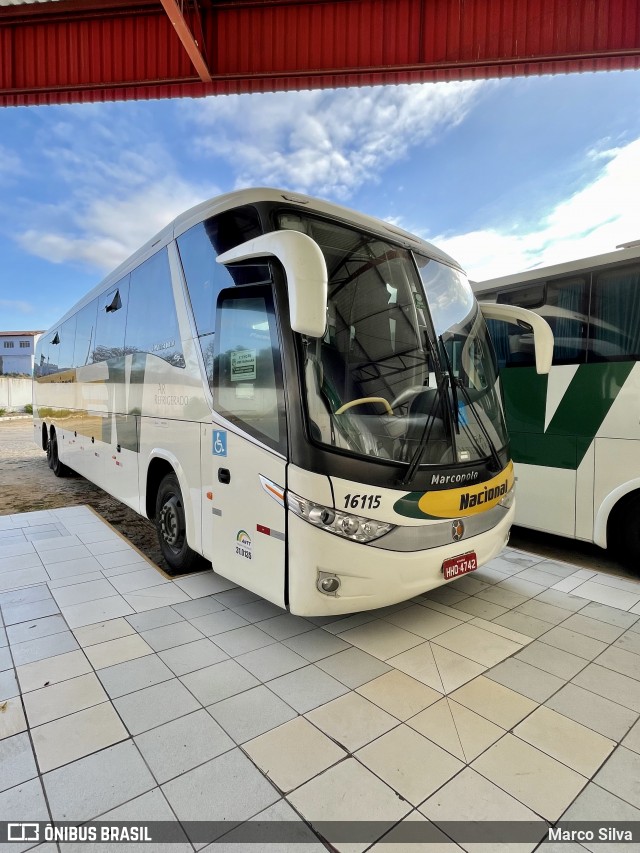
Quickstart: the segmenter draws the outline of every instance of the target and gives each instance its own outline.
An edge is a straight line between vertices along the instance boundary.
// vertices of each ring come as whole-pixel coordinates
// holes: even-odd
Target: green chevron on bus
[[[549,374],[541,375],[535,371],[531,333],[517,324],[488,320],[499,364],[505,411],[517,481],[516,524],[597,544],[612,551],[635,572],[640,572],[640,313],[640,240],[620,246],[617,251],[473,284],[479,302],[525,307],[546,319],[555,334],[553,364]]]

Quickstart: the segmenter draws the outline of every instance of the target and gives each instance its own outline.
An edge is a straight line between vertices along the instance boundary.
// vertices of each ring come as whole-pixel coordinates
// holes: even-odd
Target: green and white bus
[[[489,321],[498,360],[517,481],[516,524],[593,543],[611,550],[635,572],[640,571],[640,336],[640,241],[619,247],[618,251],[473,284],[478,299],[506,306],[522,306],[545,318],[554,332],[553,366],[547,376],[535,372],[531,336],[514,324]]]
[[[459,265],[435,247],[388,224],[309,197],[271,189],[242,190],[208,201],[178,217],[65,314],[38,342],[34,390],[34,433],[56,475],[76,470],[155,523],[164,557],[174,572],[190,570],[202,554],[220,574],[298,615],[336,614],[374,608],[409,598],[476,568],[496,555],[506,542],[513,514],[513,471],[498,388],[495,358],[483,314]],[[550,366],[552,339],[547,325],[534,314],[513,307],[506,312],[537,329],[539,370]],[[505,308],[489,305],[489,316],[504,316]]]

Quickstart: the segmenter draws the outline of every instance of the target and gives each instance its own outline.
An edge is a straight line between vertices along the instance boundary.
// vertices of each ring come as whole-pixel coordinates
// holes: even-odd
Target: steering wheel
[[[392,409],[395,409],[402,405],[404,405],[409,402],[420,393],[428,389],[423,385],[418,386],[412,386],[403,390],[390,404]]]
[[[389,415],[393,416],[394,413],[392,408],[388,401],[384,398],[376,396],[368,397],[358,398],[345,403],[334,412],[337,416],[356,406],[369,403],[380,403],[384,405]]]

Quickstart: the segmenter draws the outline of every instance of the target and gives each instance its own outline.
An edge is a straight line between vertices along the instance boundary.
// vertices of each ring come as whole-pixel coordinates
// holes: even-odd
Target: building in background
[[[32,376],[34,364],[35,345],[42,333],[42,329],[38,331],[0,331],[0,375],[25,374]]]

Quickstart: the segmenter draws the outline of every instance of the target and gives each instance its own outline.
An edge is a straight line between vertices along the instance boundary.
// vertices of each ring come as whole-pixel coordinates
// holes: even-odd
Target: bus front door
[[[212,442],[213,474],[213,567],[219,573],[284,608],[285,603],[285,560],[286,556],[284,491],[286,476],[286,453],[287,443],[280,344],[271,286],[261,285],[238,287],[222,291],[218,297],[214,357],[213,396],[214,410],[236,429],[226,429],[213,418]]]

